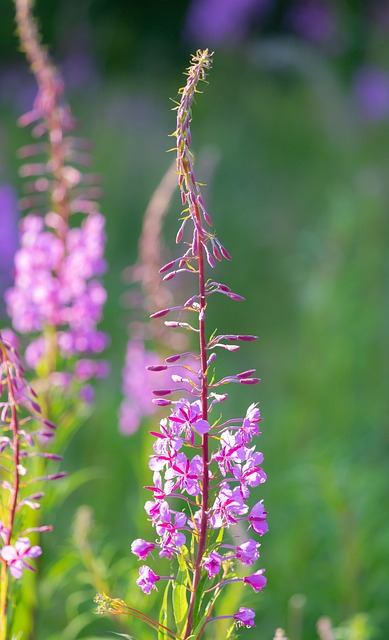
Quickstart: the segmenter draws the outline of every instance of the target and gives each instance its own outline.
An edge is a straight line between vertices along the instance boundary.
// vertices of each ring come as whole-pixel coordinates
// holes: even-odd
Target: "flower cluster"
[[[47,480],[57,480],[67,474],[63,472],[52,473],[42,477],[31,477],[31,468],[34,458],[42,457],[49,461],[60,461],[62,457],[47,450],[42,451],[38,444],[42,442],[49,443],[55,432],[55,425],[43,417],[34,392],[25,379],[24,372],[18,353],[9,341],[5,339],[6,332],[0,336],[0,454],[3,479],[0,484],[1,501],[0,516],[0,533],[3,543],[0,553],[3,563],[3,570],[7,565],[13,578],[20,578],[25,568],[35,571],[29,560],[38,557],[42,552],[39,546],[30,543],[29,533],[51,531],[51,526],[41,526],[22,530],[25,510],[38,510],[44,493],[35,489],[35,483],[41,483]],[[6,597],[4,587],[5,583],[2,576],[2,597]]]
[[[21,206],[28,211],[20,226],[20,247],[15,256],[15,284],[6,294],[7,309],[16,331],[25,334],[36,334],[26,353],[27,365],[37,368],[42,361],[51,362],[54,367],[58,356],[66,358],[86,356],[86,361],[81,364],[84,379],[105,374],[106,364],[92,365],[87,356],[102,352],[107,344],[107,336],[96,328],[101,319],[106,293],[100,279],[106,269],[104,258],[105,235],[104,230],[105,221],[99,210],[96,200],[100,195],[97,177],[86,173],[80,168],[89,163],[85,142],[69,135],[75,125],[69,108],[64,99],[64,85],[58,72],[41,43],[35,21],[32,15],[32,0],[16,0],[18,30],[22,47],[25,51],[38,85],[38,93],[32,110],[20,118],[21,126],[33,125],[32,134],[40,141],[21,148],[20,154],[24,162],[19,173],[25,178],[26,197],[21,201]],[[74,375],[78,379],[77,366]]]
[[[104,219],[99,213],[91,214],[83,221],[82,227],[70,228],[66,234],[56,235],[55,231],[61,228],[62,220],[56,213],[50,213],[44,218],[30,214],[23,219],[21,226],[20,247],[15,256],[15,284],[6,294],[7,309],[13,320],[13,326],[19,333],[31,333],[42,332],[47,326],[59,328],[58,347],[64,358],[77,354],[91,354],[101,352],[106,345],[106,336],[95,328],[101,318],[103,305],[106,298],[106,292],[98,278],[105,270],[104,251]],[[26,355],[28,364],[35,367],[43,356],[45,346],[44,339],[40,337],[30,345]]]
[[[178,637],[201,637],[206,625],[217,618],[210,618],[213,605],[223,586],[229,583],[241,581],[259,592],[267,585],[263,569],[241,577],[234,572],[237,563],[249,568],[259,557],[259,541],[244,534],[244,523],[260,536],[267,532],[266,512],[262,500],[250,508],[248,501],[251,491],[267,479],[262,467],[263,456],[256,448],[254,438],[259,435],[260,411],[256,403],[250,405],[244,417],[225,420],[215,410],[229,396],[220,389],[230,383],[253,385],[259,382],[252,369],[218,379],[213,366],[219,349],[234,352],[240,348],[239,344],[255,340],[257,336],[241,334],[212,334],[208,339],[205,325],[207,304],[210,297],[217,293],[238,301],[244,299],[227,286],[205,277],[205,262],[212,268],[224,258],[231,261],[231,256],[210,228],[212,224],[195,177],[190,149],[191,139],[190,127],[192,103],[199,81],[205,79],[206,70],[211,66],[211,54],[206,50],[197,52],[188,71],[188,79],[177,109],[177,169],[183,207],[182,223],[176,238],[177,244],[189,233],[184,254],[160,268],[166,282],[181,273],[196,276],[199,291],[182,305],[166,308],[154,313],[152,317],[161,318],[175,311],[179,311],[179,320],[165,321],[165,327],[192,332],[198,339],[200,352],[176,354],[167,357],[164,364],[148,366],[149,370],[158,372],[171,370],[170,382],[164,387],[153,390],[155,405],[169,407],[170,414],[159,422],[159,430],[150,432],[155,438],[149,466],[153,473],[153,484],[148,487],[153,499],[146,502],[145,509],[157,535],[155,542],[138,539],[132,543],[132,552],[143,561],[156,549],[161,558],[176,559],[180,569],[177,577],[157,575],[148,565],[141,565],[137,584],[148,595],[160,580],[173,580],[173,591],[180,588],[185,615],[182,620],[176,620]],[[254,626],[254,611],[243,607],[229,616],[239,625]],[[174,400],[174,393],[189,392],[189,399],[184,397]],[[195,317],[195,322],[184,321],[183,314]],[[189,368],[186,363],[188,356],[195,359]],[[188,368],[194,375],[190,380],[187,374]],[[187,591],[191,594],[188,603],[185,595]],[[237,537],[240,542],[231,544]]]
[[[233,419],[224,425],[217,422],[212,426],[202,418],[201,404],[199,400],[192,402],[182,398],[172,402],[174,408],[169,417],[161,420],[159,432],[151,432],[156,438],[149,466],[153,473],[153,485],[147,488],[153,493],[153,499],[146,502],[145,509],[158,535],[156,544],[139,538],[132,543],[132,552],[144,561],[154,549],[159,548],[159,556],[170,559],[182,553],[182,548],[187,542],[188,533],[198,539],[200,535],[201,512],[199,508],[203,487],[204,467],[202,457],[196,454],[189,457],[183,451],[198,450],[198,437],[206,434],[215,441],[216,446],[210,460],[214,467],[208,465],[208,474],[214,496],[209,508],[208,525],[210,530],[225,529],[238,524],[246,521],[256,534],[263,535],[267,530],[266,513],[262,501],[258,502],[250,509],[247,504],[251,488],[257,487],[267,479],[261,465],[264,456],[257,451],[251,440],[259,434],[260,412],[256,404],[250,406],[243,420]],[[244,566],[252,565],[259,557],[259,543],[251,537],[236,545],[219,543],[212,545],[212,552],[202,558],[202,565],[210,579],[221,574],[232,560],[237,560]],[[148,567],[143,566],[140,571],[139,585],[145,593],[150,593],[151,589],[159,579]],[[262,570],[241,579],[258,591],[265,586],[266,580]],[[180,498],[186,506],[186,511],[179,511],[171,508],[167,500]]]

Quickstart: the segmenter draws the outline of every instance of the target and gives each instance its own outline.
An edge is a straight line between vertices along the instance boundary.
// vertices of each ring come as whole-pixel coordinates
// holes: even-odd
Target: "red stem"
[[[11,426],[13,433],[13,457],[14,465],[13,488],[11,496],[11,504],[9,510],[10,516],[9,514],[8,530],[5,541],[5,545],[10,545],[12,537],[15,517],[18,499],[20,481],[18,465],[20,456],[19,453],[20,449],[19,440],[19,430],[15,396],[10,372],[9,365],[6,361],[8,391],[11,404]],[[7,608],[8,600],[6,591],[2,604],[3,609],[1,613],[2,617],[2,624],[6,626]]]
[[[11,426],[13,433],[13,447],[14,451],[13,455],[14,465],[14,477],[9,520],[8,527],[8,531],[5,544],[9,545],[11,541],[13,530],[13,526],[16,512],[20,481],[18,468],[20,460],[19,461],[20,456],[19,453],[20,449],[19,442],[19,434],[17,412],[14,392],[8,364],[7,366],[7,378],[10,398],[12,403],[11,410]]]
[[[201,576],[201,562],[203,557],[206,544],[208,525],[209,473],[208,475],[209,457],[209,439],[208,434],[203,434],[202,439],[202,454],[203,466],[202,489],[201,517],[200,530],[196,561],[194,572],[192,591],[189,607],[185,638],[188,638],[192,632],[195,602],[196,598],[197,590]],[[200,301],[199,324],[200,349],[202,380],[201,390],[202,412],[202,419],[208,420],[208,400],[207,369],[206,335],[205,332],[205,314],[206,302],[204,252],[201,240],[199,237],[198,248],[199,284]],[[197,204],[194,204],[194,210],[199,228],[201,228],[200,216]]]

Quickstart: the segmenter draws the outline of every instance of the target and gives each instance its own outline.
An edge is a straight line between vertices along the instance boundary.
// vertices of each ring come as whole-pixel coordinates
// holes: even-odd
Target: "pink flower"
[[[197,433],[202,434],[208,433],[210,428],[208,421],[202,419],[201,401],[196,401],[192,403],[185,399],[180,399],[176,404],[175,410],[169,418],[172,422],[176,422],[182,425],[182,429],[187,429],[193,428]]]
[[[251,608],[241,607],[236,614],[233,615],[233,617],[237,622],[237,626],[245,625],[247,627],[254,627],[255,625],[254,623],[255,613]]]
[[[256,572],[250,576],[247,576],[243,578],[244,583],[249,584],[254,590],[258,592],[262,590],[266,585],[267,579],[263,575],[265,569],[261,569]]]
[[[219,553],[215,552],[211,552],[208,557],[203,558],[203,565],[207,572],[209,577],[210,578],[214,577],[220,571],[221,563],[223,559]]]
[[[35,558],[41,555],[43,550],[38,546],[30,546],[30,542],[28,538],[21,538],[16,541],[14,546],[10,545],[5,545],[1,550],[0,554],[9,566],[12,576],[16,578],[20,578],[25,568],[35,571],[35,569],[25,560],[28,558]]]
[[[259,554],[258,549],[260,545],[252,539],[248,539],[236,548],[236,556],[244,565],[248,565],[252,564],[259,558]]]
[[[145,560],[149,554],[156,546],[154,543],[149,543],[142,539],[135,539],[131,545],[131,549],[132,553],[138,556],[140,560]]]
[[[257,503],[252,509],[248,519],[254,531],[260,535],[262,535],[268,531],[268,526],[266,520],[267,513],[264,508],[263,502],[261,501]]]
[[[145,594],[150,594],[152,589],[154,588],[156,589],[155,583],[161,579],[160,576],[156,575],[147,565],[143,565],[139,570],[139,577],[136,583],[142,590]]]

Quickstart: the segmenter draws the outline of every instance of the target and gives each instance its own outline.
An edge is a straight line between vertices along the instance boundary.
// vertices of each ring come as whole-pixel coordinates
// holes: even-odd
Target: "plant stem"
[[[194,611],[198,585],[201,577],[201,563],[206,544],[208,526],[209,472],[208,474],[209,458],[209,438],[208,434],[203,434],[202,439],[202,459],[203,463],[202,494],[201,513],[200,532],[193,581],[193,590],[191,596],[189,607],[187,624],[185,634],[185,639],[191,635],[193,625]],[[198,261],[200,302],[199,323],[200,352],[201,362],[201,373],[202,375],[201,384],[202,419],[208,420],[208,400],[207,365],[205,322],[206,298],[205,287],[205,276],[204,251],[201,238],[199,236],[198,241]],[[201,225],[199,210],[196,202],[193,206],[199,229]]]
[[[8,363],[6,361],[7,379],[8,393],[11,406],[11,422],[10,426],[13,434],[13,486],[10,498],[9,515],[9,519],[7,523],[7,533],[4,544],[11,545],[18,498],[20,481],[19,472],[20,453],[19,430],[16,402],[12,379]],[[1,574],[1,596],[0,611],[1,621],[0,640],[5,640],[7,636],[7,615],[8,593],[8,569],[5,561],[3,559]]]

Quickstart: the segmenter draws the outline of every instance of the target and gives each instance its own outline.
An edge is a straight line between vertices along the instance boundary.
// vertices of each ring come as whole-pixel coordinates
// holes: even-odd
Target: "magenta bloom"
[[[183,426],[181,427],[187,429],[193,428],[198,434],[204,434],[209,432],[210,428],[208,421],[202,419],[201,406],[201,401],[196,401],[192,403],[185,399],[180,399],[176,404],[175,410],[168,419]]]
[[[248,519],[254,531],[260,535],[265,534],[268,530],[268,526],[266,520],[267,513],[264,508],[263,502],[261,500],[253,507],[249,516]]]
[[[261,569],[256,572],[250,576],[247,576],[243,578],[244,583],[249,584],[254,590],[258,592],[262,590],[266,585],[267,579],[263,575],[265,569]]]
[[[216,552],[211,552],[208,557],[203,558],[203,565],[206,570],[208,574],[209,578],[211,578],[218,574],[220,570],[222,560],[223,560],[222,556]]]
[[[147,565],[143,565],[139,570],[139,577],[136,583],[142,590],[145,594],[150,594],[152,589],[155,588],[155,583],[161,579],[160,576],[156,575]]]
[[[259,553],[258,549],[260,545],[254,539],[250,539],[240,544],[236,549],[236,557],[245,565],[249,565],[254,563],[259,557]]]
[[[254,622],[255,614],[254,610],[245,607],[241,607],[236,614],[233,615],[233,617],[237,622],[237,626],[243,625],[247,627],[253,627],[255,626]]]
[[[21,538],[16,541],[14,546],[10,545],[5,545],[0,552],[1,557],[5,560],[10,569],[11,575],[17,579],[21,577],[24,569],[27,568],[34,572],[35,570],[26,560],[30,558],[36,558],[42,554],[42,549],[38,546],[30,546],[30,541],[26,536],[25,538]]]
[[[131,549],[132,553],[138,556],[140,560],[145,560],[150,553],[156,546],[154,543],[147,542],[142,539],[135,539],[131,545]]]

